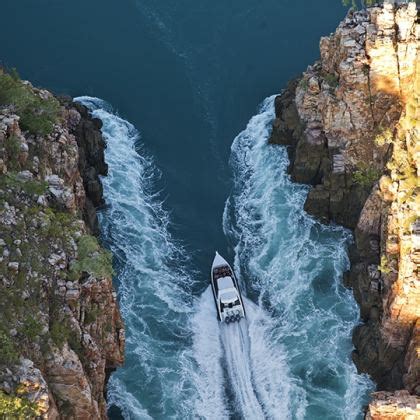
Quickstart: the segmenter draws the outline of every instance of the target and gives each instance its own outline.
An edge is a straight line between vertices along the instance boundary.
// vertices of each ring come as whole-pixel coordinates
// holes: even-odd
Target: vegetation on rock
[[[307,91],[309,84],[307,79],[303,78],[301,79],[300,79],[299,83],[299,87],[305,91]]]
[[[385,1],[383,0],[360,0],[360,3],[356,0],[342,0],[342,4],[345,6],[350,6],[354,9],[357,10],[359,6],[359,5],[363,7],[370,7],[375,5],[376,4],[381,4]],[[416,0],[416,4],[420,4],[420,0]]]
[[[0,329],[0,365],[5,364],[5,365],[10,364],[17,362],[18,358],[18,353],[16,349],[15,345],[9,333],[5,331]]]
[[[11,189],[15,191],[23,191],[28,194],[41,195],[47,191],[48,183],[45,181],[35,179],[31,180],[20,179],[16,172],[10,172],[0,177],[0,188],[7,188]]]
[[[79,276],[84,272],[91,274],[97,277],[109,277],[113,275],[112,262],[112,256],[110,252],[101,248],[96,238],[90,235],[83,235],[78,241],[78,259],[72,263],[71,269],[73,273],[77,273]]]
[[[0,106],[12,106],[20,117],[20,125],[23,130],[26,130],[33,134],[46,135],[51,134],[54,124],[58,121],[60,110],[60,106],[57,100],[53,96],[46,97],[42,97],[32,89],[30,85],[20,80],[16,72],[9,74],[0,69]]]
[[[379,271],[384,274],[389,274],[391,271],[387,257],[384,255],[382,255],[381,258],[381,262],[378,268]]]
[[[366,1],[363,5],[378,5],[361,11],[350,10],[334,34],[320,39],[321,60],[308,68],[301,82],[276,99],[276,119],[273,124],[273,142],[292,146],[290,171],[294,180],[313,183],[304,208],[322,221],[339,223],[355,230],[355,246],[350,255],[352,264],[346,280],[360,306],[362,322],[353,332],[354,349],[352,357],[359,371],[369,373],[377,383],[378,388],[396,391],[388,395],[374,396],[377,400],[371,404],[371,414],[375,411],[390,414],[386,418],[396,418],[396,403],[401,412],[405,411],[409,398],[414,403],[407,412],[418,411],[419,379],[420,308],[419,301],[420,209],[419,152],[420,122],[419,11],[414,2],[386,2]],[[341,87],[333,96],[331,86],[336,85],[335,72],[339,77]],[[316,166],[316,174],[307,175]],[[408,399],[402,397],[404,391]]]
[[[354,182],[364,187],[370,187],[380,178],[381,172],[375,168],[366,164],[359,163],[357,171],[356,169],[352,176]]]
[[[5,139],[4,145],[6,153],[8,158],[9,164],[10,169],[15,170],[17,169],[18,165],[18,159],[17,161],[18,154],[20,150],[20,144],[18,141],[17,137],[15,135],[11,135]]]
[[[334,89],[338,86],[339,82],[339,79],[337,75],[333,73],[328,73],[324,75],[324,79],[330,87]]]
[[[0,391],[0,410],[1,418],[5,420],[23,420],[31,418],[36,418],[40,414],[37,408],[37,405],[31,402],[27,399],[23,397],[11,395],[8,395],[2,391]]]
[[[40,415],[30,410],[40,406],[31,404],[25,397],[36,403],[42,398],[42,414],[48,412],[54,418],[73,412],[75,418],[83,418],[88,412],[92,418],[104,418],[106,410],[103,390],[106,378],[105,370],[111,370],[122,362],[124,340],[122,326],[112,285],[112,255],[102,248],[96,238],[90,235],[94,226],[95,209],[85,206],[92,196],[85,184],[97,182],[95,206],[102,200],[98,170],[91,162],[105,170],[99,129],[91,120],[86,110],[66,103],[62,106],[50,93],[33,87],[30,83],[21,81],[16,72],[6,73],[0,69],[0,312],[2,321],[0,327],[0,418],[20,419],[33,418]],[[69,374],[79,386],[69,393],[60,389]],[[18,392],[26,377],[31,390],[28,394]],[[89,213],[85,223],[82,217],[88,208]],[[88,182],[83,176],[89,174]]]

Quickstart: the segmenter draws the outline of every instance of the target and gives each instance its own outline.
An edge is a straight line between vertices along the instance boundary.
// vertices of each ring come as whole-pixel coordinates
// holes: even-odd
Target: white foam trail
[[[222,337],[225,353],[226,363],[230,379],[237,402],[238,408],[244,418],[261,419],[265,418],[278,419],[292,418],[290,402],[292,392],[296,391],[295,384],[289,379],[289,371],[282,347],[272,335],[272,320],[265,314],[263,310],[245,297],[244,302],[247,312],[247,318],[238,323],[227,325],[221,325]],[[301,403],[305,404],[302,398]]]
[[[153,419],[142,406],[139,401],[135,398],[133,394],[127,391],[124,383],[117,378],[109,383],[108,388],[108,400],[107,402],[109,406],[115,405],[120,407],[121,412],[125,419],[132,420],[130,419],[143,420],[151,420]],[[125,403],[121,404],[122,400]],[[135,418],[133,415],[135,412]]]
[[[291,182],[286,173],[288,159],[285,147],[271,146],[267,143],[274,114],[274,96],[265,100],[258,115],[252,118],[244,131],[237,136],[232,145],[231,163],[234,171],[234,189],[226,204],[223,220],[225,233],[232,240],[235,251],[235,271],[248,280],[247,285],[257,294],[260,306],[265,306],[273,312],[272,336],[284,345],[292,377],[291,406],[294,417],[323,418],[339,412],[342,419],[359,418],[362,414],[362,405],[371,384],[366,377],[358,376],[349,356],[351,346],[350,333],[358,319],[358,310],[350,291],[344,289],[341,284],[343,271],[349,266],[345,248],[350,234],[341,228],[321,226],[304,212],[303,207],[308,188]]]
[[[259,295],[259,307],[246,300],[248,319],[238,325],[220,326],[216,318],[213,300],[209,288],[197,302],[191,296],[192,277],[182,269],[187,263],[182,250],[168,233],[169,218],[154,191],[154,180],[159,176],[151,160],[135,150],[139,148],[139,133],[131,124],[112,113],[108,105],[97,98],[82,97],[78,99],[92,110],[93,115],[103,121],[103,133],[107,142],[106,157],[110,174],[102,180],[108,207],[100,215],[103,236],[117,257],[120,303],[127,329],[127,367],[120,369],[111,377],[109,402],[119,406],[125,418],[227,418],[232,415],[228,408],[227,395],[234,394],[238,406],[236,411],[246,418],[325,418],[333,407],[347,419],[358,417],[370,382],[358,375],[346,352],[350,350],[349,334],[357,319],[357,309],[350,293],[340,286],[341,275],[348,263],[345,251],[346,233],[342,229],[321,227],[302,211],[307,188],[291,183],[285,173],[287,158],[282,147],[270,147],[266,143],[273,114],[272,97],[265,102],[261,113],[251,120],[246,130],[237,137],[232,147],[232,164],[235,169],[235,190],[227,202],[223,218],[225,232],[235,243],[235,269]],[[268,316],[262,307],[267,307],[275,316]],[[226,394],[225,390],[228,383],[233,389]],[[224,367],[228,373],[229,381],[225,378]]]
[[[193,377],[198,396],[195,402],[195,414],[200,418],[215,419],[228,418],[228,412],[224,388],[228,387],[228,394],[235,397],[235,412],[247,419],[280,419],[293,418],[290,404],[292,395],[296,390],[296,386],[288,377],[289,371],[282,347],[272,334],[272,320],[253,302],[245,298],[244,302],[247,312],[247,319],[237,323],[227,325],[218,323],[212,292],[209,286],[196,304],[197,311],[193,318],[193,357],[196,367]],[[299,402],[305,406],[304,397],[301,393]],[[227,379],[223,374],[223,366],[227,369]],[[189,367],[188,372],[194,370]],[[300,418],[299,413],[296,418]]]
[[[147,410],[150,403],[143,395],[135,394],[129,385],[136,373],[147,383],[158,381],[163,408],[159,415],[180,417],[193,416],[209,419],[229,418],[225,392],[225,380],[222,363],[227,365],[239,410],[245,418],[275,418],[274,409],[288,410],[288,390],[283,381],[287,368],[279,352],[267,344],[267,320],[260,309],[248,301],[249,322],[220,330],[210,289],[195,304],[196,312],[189,321],[186,317],[192,310],[192,301],[187,293],[191,278],[177,268],[181,252],[174,244],[167,230],[168,218],[161,205],[151,193],[151,184],[156,176],[152,161],[136,153],[135,146],[140,135],[131,124],[110,112],[106,103],[94,98],[84,97],[77,100],[93,108],[93,115],[103,121],[103,133],[107,143],[106,160],[109,166],[109,174],[103,181],[105,196],[110,206],[101,217],[101,227],[115,254],[125,257],[125,264],[118,276],[121,307],[127,327],[127,370],[119,369],[110,381],[110,402],[119,406],[126,418],[145,418],[153,414]],[[157,339],[151,328],[157,322],[159,330],[169,330],[188,335],[187,324],[193,333],[192,348],[179,351],[166,341]],[[148,388],[138,386],[140,392]]]
[[[223,353],[219,327],[212,293],[209,286],[196,303],[196,312],[191,321],[193,334],[193,341],[192,350],[189,356],[193,361],[195,368],[192,369],[188,364],[184,365],[188,372],[193,372],[192,376],[195,386],[197,394],[194,402],[194,413],[197,417],[210,420],[225,419],[229,417],[224,390],[224,384],[225,380],[223,372],[222,363]]]
[[[250,362],[250,349],[246,321],[241,319],[240,323],[236,323],[231,325],[221,325],[222,338],[225,358],[230,381],[232,387],[236,398],[237,408],[245,418],[264,419],[264,414],[262,408],[255,393],[252,381],[252,374]]]
[[[190,291],[195,279],[182,268],[188,265],[182,248],[174,241],[168,231],[169,217],[154,191],[154,182],[159,175],[150,159],[143,153],[139,154],[139,134],[133,125],[113,113],[108,104],[97,98],[81,97],[76,99],[90,108],[94,117],[100,118],[103,123],[102,132],[107,144],[106,161],[109,166],[109,175],[102,179],[107,208],[99,214],[102,234],[117,260],[117,280],[120,305],[126,327],[126,364],[112,375],[110,382],[110,401],[120,407],[126,418],[187,418],[193,411],[191,404],[194,391],[190,377],[192,372],[185,369],[183,355],[189,345],[190,331],[187,326],[193,307],[193,299]]]
[[[263,310],[248,299],[244,299],[247,310],[248,333],[250,342],[250,361],[257,395],[267,417],[273,419],[302,418],[301,411],[306,406],[305,395],[301,390],[295,380],[291,377],[286,355],[284,348],[275,332],[275,326],[272,318]],[[292,406],[293,402],[297,402],[297,408]]]

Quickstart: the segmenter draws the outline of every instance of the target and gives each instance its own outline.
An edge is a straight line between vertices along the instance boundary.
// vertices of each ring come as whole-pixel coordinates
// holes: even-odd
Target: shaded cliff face
[[[420,395],[420,323],[420,283],[418,273],[420,242],[420,204],[418,200],[420,141],[420,78],[419,65],[420,26],[415,2],[396,6],[390,4],[348,14],[335,33],[320,42],[321,60],[308,68],[301,78],[291,83],[283,94],[276,99],[276,117],[270,142],[288,145],[291,159],[290,172],[294,181],[313,184],[305,204],[306,211],[326,222],[333,221],[355,230],[355,245],[351,252],[352,267],[346,278],[360,306],[363,323],[355,329],[353,336],[355,347],[352,358],[360,371],[369,373],[377,383],[379,389],[392,391],[404,388],[413,395]],[[389,418],[387,405],[390,412],[401,396],[403,405],[409,401],[412,410],[420,400],[400,392],[395,394],[374,394],[375,401],[370,408],[370,418]]]
[[[0,412],[27,417],[40,416],[44,418],[106,418],[106,405],[104,397],[107,375],[123,362],[124,342],[124,331],[112,285],[111,255],[101,248],[93,234],[97,232],[96,206],[103,204],[102,189],[98,175],[105,175],[107,170],[103,155],[104,142],[100,132],[100,122],[90,118],[85,108],[64,98],[59,103],[49,92],[36,89],[26,82],[20,82],[0,73],[0,100],[4,105],[0,109],[0,308],[2,321],[0,328]],[[4,104],[9,95],[12,105]]]

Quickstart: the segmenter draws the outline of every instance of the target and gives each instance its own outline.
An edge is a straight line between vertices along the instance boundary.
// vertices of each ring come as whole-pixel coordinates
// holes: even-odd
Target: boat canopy
[[[228,276],[220,278],[217,280],[218,284],[218,289],[221,290],[226,289],[235,288],[232,278]]]
[[[211,285],[216,306],[218,320],[224,323],[228,324],[232,322],[237,322],[246,317],[238,282],[232,269],[228,262],[216,252],[213,262],[211,272]]]
[[[222,292],[220,294],[220,298],[222,303],[232,303],[238,300],[238,296],[236,292],[234,291],[228,290],[230,291]]]

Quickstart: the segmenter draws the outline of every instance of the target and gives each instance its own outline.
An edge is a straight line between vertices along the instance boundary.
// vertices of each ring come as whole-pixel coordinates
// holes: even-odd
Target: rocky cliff
[[[102,189],[98,175],[106,175],[107,169],[103,153],[105,145],[100,133],[101,121],[91,119],[86,109],[65,98],[59,100],[46,91],[37,89],[19,79],[17,74],[0,71],[0,355],[0,417],[5,418],[91,419],[106,418],[105,386],[109,373],[123,362],[124,344],[124,330],[113,289],[111,255],[101,247],[95,235],[97,231],[96,207],[103,204]]]
[[[311,66],[275,100],[276,116],[270,142],[288,145],[291,162],[289,170],[294,181],[313,184],[304,208],[323,222],[335,222],[355,230],[355,244],[350,251],[351,269],[345,279],[360,306],[362,322],[353,333],[354,350],[353,359],[359,371],[369,373],[376,382],[380,392],[374,394],[367,416],[372,419],[387,418],[415,418],[420,415],[420,283],[418,270],[420,261],[420,203],[419,199],[420,129],[420,23],[416,2],[394,5],[389,3],[359,11],[351,11],[333,34],[320,40],[321,60]]]

